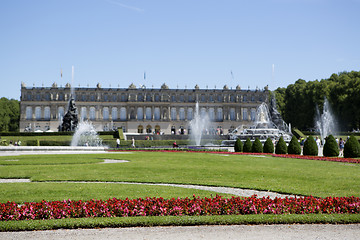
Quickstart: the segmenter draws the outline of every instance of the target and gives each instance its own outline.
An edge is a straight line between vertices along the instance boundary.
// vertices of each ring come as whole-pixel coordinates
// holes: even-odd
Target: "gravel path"
[[[151,227],[119,228],[89,229],[63,230],[42,231],[22,232],[0,232],[0,239],[4,240],[17,239],[37,240],[62,239],[77,239],[82,240],[105,239],[109,240],[118,239],[125,239],[129,240],[142,239],[152,240],[159,239],[183,240],[190,239],[263,239],[272,240],[295,239],[347,239],[351,240],[359,239],[360,233],[360,224],[342,225],[327,225],[313,224],[311,225],[242,225],[220,226],[196,226],[174,227]]]

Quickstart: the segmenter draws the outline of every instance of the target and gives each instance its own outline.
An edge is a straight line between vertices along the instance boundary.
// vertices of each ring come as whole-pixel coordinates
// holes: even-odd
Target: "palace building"
[[[126,133],[185,134],[191,132],[190,122],[195,116],[197,102],[199,107],[199,115],[203,118],[208,117],[211,123],[207,130],[208,134],[227,134],[240,125],[251,125],[255,119],[256,109],[262,102],[268,102],[269,92],[267,86],[262,90],[243,90],[238,86],[234,89],[229,89],[226,85],[221,89],[200,89],[197,84],[194,89],[169,89],[167,85],[163,84],[160,89],[150,89],[145,87],[137,88],[133,83],[127,88],[102,88],[100,84],[93,88],[86,87],[71,88],[70,84],[60,87],[55,83],[50,87],[27,87],[22,82],[21,89],[21,98],[20,107],[21,111],[20,122],[20,131],[57,131],[63,117],[67,111],[68,104],[73,92],[78,114],[79,121],[91,121],[97,131],[108,131],[113,129],[122,128]]]

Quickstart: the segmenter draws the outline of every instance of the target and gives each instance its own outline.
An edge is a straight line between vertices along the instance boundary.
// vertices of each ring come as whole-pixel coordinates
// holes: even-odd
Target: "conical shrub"
[[[255,153],[262,153],[263,151],[263,147],[259,139],[257,138],[256,138],[252,145],[252,152]]]
[[[268,137],[264,144],[263,148],[263,152],[266,153],[274,153],[274,145],[271,139],[269,138]]]
[[[344,148],[344,157],[347,158],[355,158],[360,157],[360,148],[359,143],[355,136],[352,135],[346,142]]]
[[[292,154],[299,155],[301,154],[301,147],[299,142],[295,136],[293,135],[290,142],[288,146],[288,154]]]
[[[283,141],[283,137],[280,137],[280,138],[277,144],[276,143],[275,152],[277,154],[287,154],[287,146],[284,140]]]
[[[244,144],[243,148],[243,152],[251,152],[252,150],[252,144],[249,138],[247,138]]]
[[[328,157],[335,157],[339,156],[339,148],[337,143],[333,135],[329,135],[325,140],[325,143],[323,149],[323,156]]]
[[[316,143],[313,137],[311,136],[309,136],[306,140],[304,144],[303,151],[303,155],[313,156],[317,156],[318,154],[318,148]]]
[[[242,152],[243,150],[243,145],[240,139],[238,137],[237,139],[234,146],[234,151],[237,152]]]

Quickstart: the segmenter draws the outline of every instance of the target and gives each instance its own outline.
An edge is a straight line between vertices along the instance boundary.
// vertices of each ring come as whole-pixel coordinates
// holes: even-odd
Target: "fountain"
[[[331,134],[335,134],[337,132],[336,125],[336,121],[334,116],[332,113],[328,100],[325,98],[322,115],[317,106],[316,109],[316,113],[315,126],[317,130],[320,134],[320,137],[324,145],[325,141],[325,138]]]
[[[98,147],[102,146],[102,140],[99,136],[97,132],[91,122],[85,121],[81,121],[76,129],[76,130],[72,138],[71,146],[94,146]]]
[[[199,113],[199,104],[200,103],[196,102],[195,113],[194,117],[189,123],[191,128],[190,139],[193,140],[196,146],[200,146],[201,145],[201,141],[202,135],[204,132],[208,127],[210,122],[209,119],[208,115],[202,116]]]
[[[276,103],[273,99],[269,110],[268,105],[264,102],[257,107],[255,119],[254,124],[248,128],[246,128],[242,125],[235,129],[229,136],[231,140],[222,141],[222,145],[233,145],[236,139],[246,140],[248,138],[254,141],[257,137],[261,142],[265,142],[267,138],[278,140],[282,136],[285,142],[290,142],[292,135],[290,131],[290,127],[283,121],[279,113],[276,108]]]

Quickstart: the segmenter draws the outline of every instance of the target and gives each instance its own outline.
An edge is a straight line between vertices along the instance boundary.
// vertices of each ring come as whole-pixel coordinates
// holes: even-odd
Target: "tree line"
[[[343,72],[336,74],[332,74],[330,78],[326,79],[311,81],[306,81],[302,79],[297,80],[294,84],[290,84],[285,88],[278,88],[274,91],[277,102],[278,109],[285,121],[295,127],[301,130],[312,130],[315,125],[316,108],[318,107],[320,112],[322,112],[325,98],[326,97],[330,104],[338,125],[340,131],[349,131],[360,128],[360,72],[354,71],[349,72]]]
[[[20,110],[20,104],[18,100],[10,99],[10,100],[4,97],[3,97],[1,98],[0,99],[0,132],[15,132],[19,131]]]

